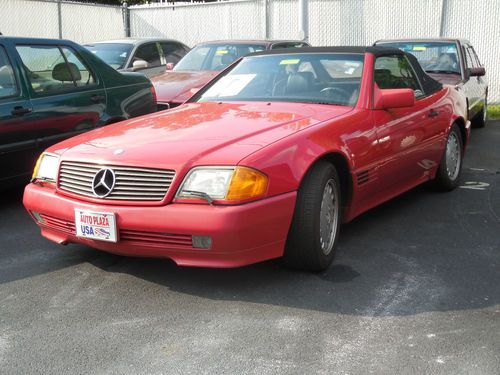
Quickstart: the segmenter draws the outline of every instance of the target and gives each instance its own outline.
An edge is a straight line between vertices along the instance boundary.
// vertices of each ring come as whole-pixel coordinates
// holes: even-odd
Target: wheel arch
[[[463,150],[464,150],[468,142],[468,135],[466,127],[466,122],[464,118],[460,116],[455,118],[450,125],[450,130],[453,125],[453,124],[457,124],[460,130],[462,138],[462,146]]]
[[[339,176],[341,189],[342,204],[343,208],[350,206],[352,198],[353,188],[353,181],[352,177],[350,164],[348,159],[342,152],[338,151],[329,151],[316,159],[309,165],[301,179],[300,184],[302,184],[304,178],[312,169],[316,165],[322,161],[326,161],[334,165],[336,169]]]

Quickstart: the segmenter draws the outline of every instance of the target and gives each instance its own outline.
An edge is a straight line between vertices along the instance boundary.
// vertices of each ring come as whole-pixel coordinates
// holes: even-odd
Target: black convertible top
[[[333,46],[329,47],[309,47],[277,49],[257,52],[253,53],[247,56],[273,55],[278,54],[291,54],[314,53],[347,53],[358,54],[371,53],[377,56],[388,55],[398,55],[405,54],[405,52],[397,48],[380,46]]]
[[[333,46],[331,47],[307,47],[288,49],[280,49],[270,50],[253,53],[246,56],[278,55],[279,54],[296,54],[319,53],[341,53],[360,54],[371,53],[377,57],[391,55],[405,55],[408,59],[414,70],[421,84],[425,95],[429,95],[441,89],[443,85],[425,73],[415,56],[409,53],[403,51],[397,48],[381,46]]]

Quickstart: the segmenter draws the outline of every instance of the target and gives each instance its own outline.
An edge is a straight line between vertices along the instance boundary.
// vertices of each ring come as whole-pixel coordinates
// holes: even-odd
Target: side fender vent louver
[[[369,171],[367,170],[365,171],[363,171],[357,174],[357,181],[358,185],[362,185],[368,182],[369,182],[370,178]]]

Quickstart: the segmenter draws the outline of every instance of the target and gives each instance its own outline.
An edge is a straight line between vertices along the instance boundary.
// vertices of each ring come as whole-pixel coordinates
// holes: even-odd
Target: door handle
[[[97,103],[104,102],[105,100],[105,96],[101,95],[92,95],[91,98],[92,101]]]
[[[17,106],[12,109],[11,114],[15,116],[22,116],[24,115],[32,112],[32,109],[30,108],[25,108],[21,106]]]
[[[437,116],[439,115],[439,111],[434,109],[433,109],[428,113],[428,117],[432,118]]]

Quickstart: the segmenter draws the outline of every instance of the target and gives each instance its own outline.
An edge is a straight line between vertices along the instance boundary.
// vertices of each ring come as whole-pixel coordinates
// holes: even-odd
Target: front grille
[[[193,249],[192,237],[191,235],[179,234],[174,234],[158,232],[140,231],[123,229],[119,231],[119,238],[120,242],[126,242],[131,245],[141,246],[153,248],[159,248],[188,249]],[[56,230],[68,235],[76,235],[75,225],[74,221],[68,221],[44,214],[39,213],[41,220],[40,225]]]
[[[175,171],[167,170],[133,167],[100,165],[96,164],[68,161],[62,161],[59,173],[58,185],[60,189],[80,195],[95,198],[99,198],[93,193],[92,186],[93,179],[97,172],[103,168],[108,168],[114,171],[116,179],[115,185],[111,193],[107,196],[99,199],[112,200],[135,201],[161,201],[167,192],[175,175]]]
[[[120,241],[126,241],[133,245],[133,244],[151,247],[155,247],[184,248],[192,248],[192,236],[188,235],[172,234],[156,232],[151,232],[128,230],[120,230]]]
[[[40,213],[41,220],[40,224],[70,235],[75,235],[76,231],[74,222],[68,221],[62,219],[56,218],[52,216]]]

